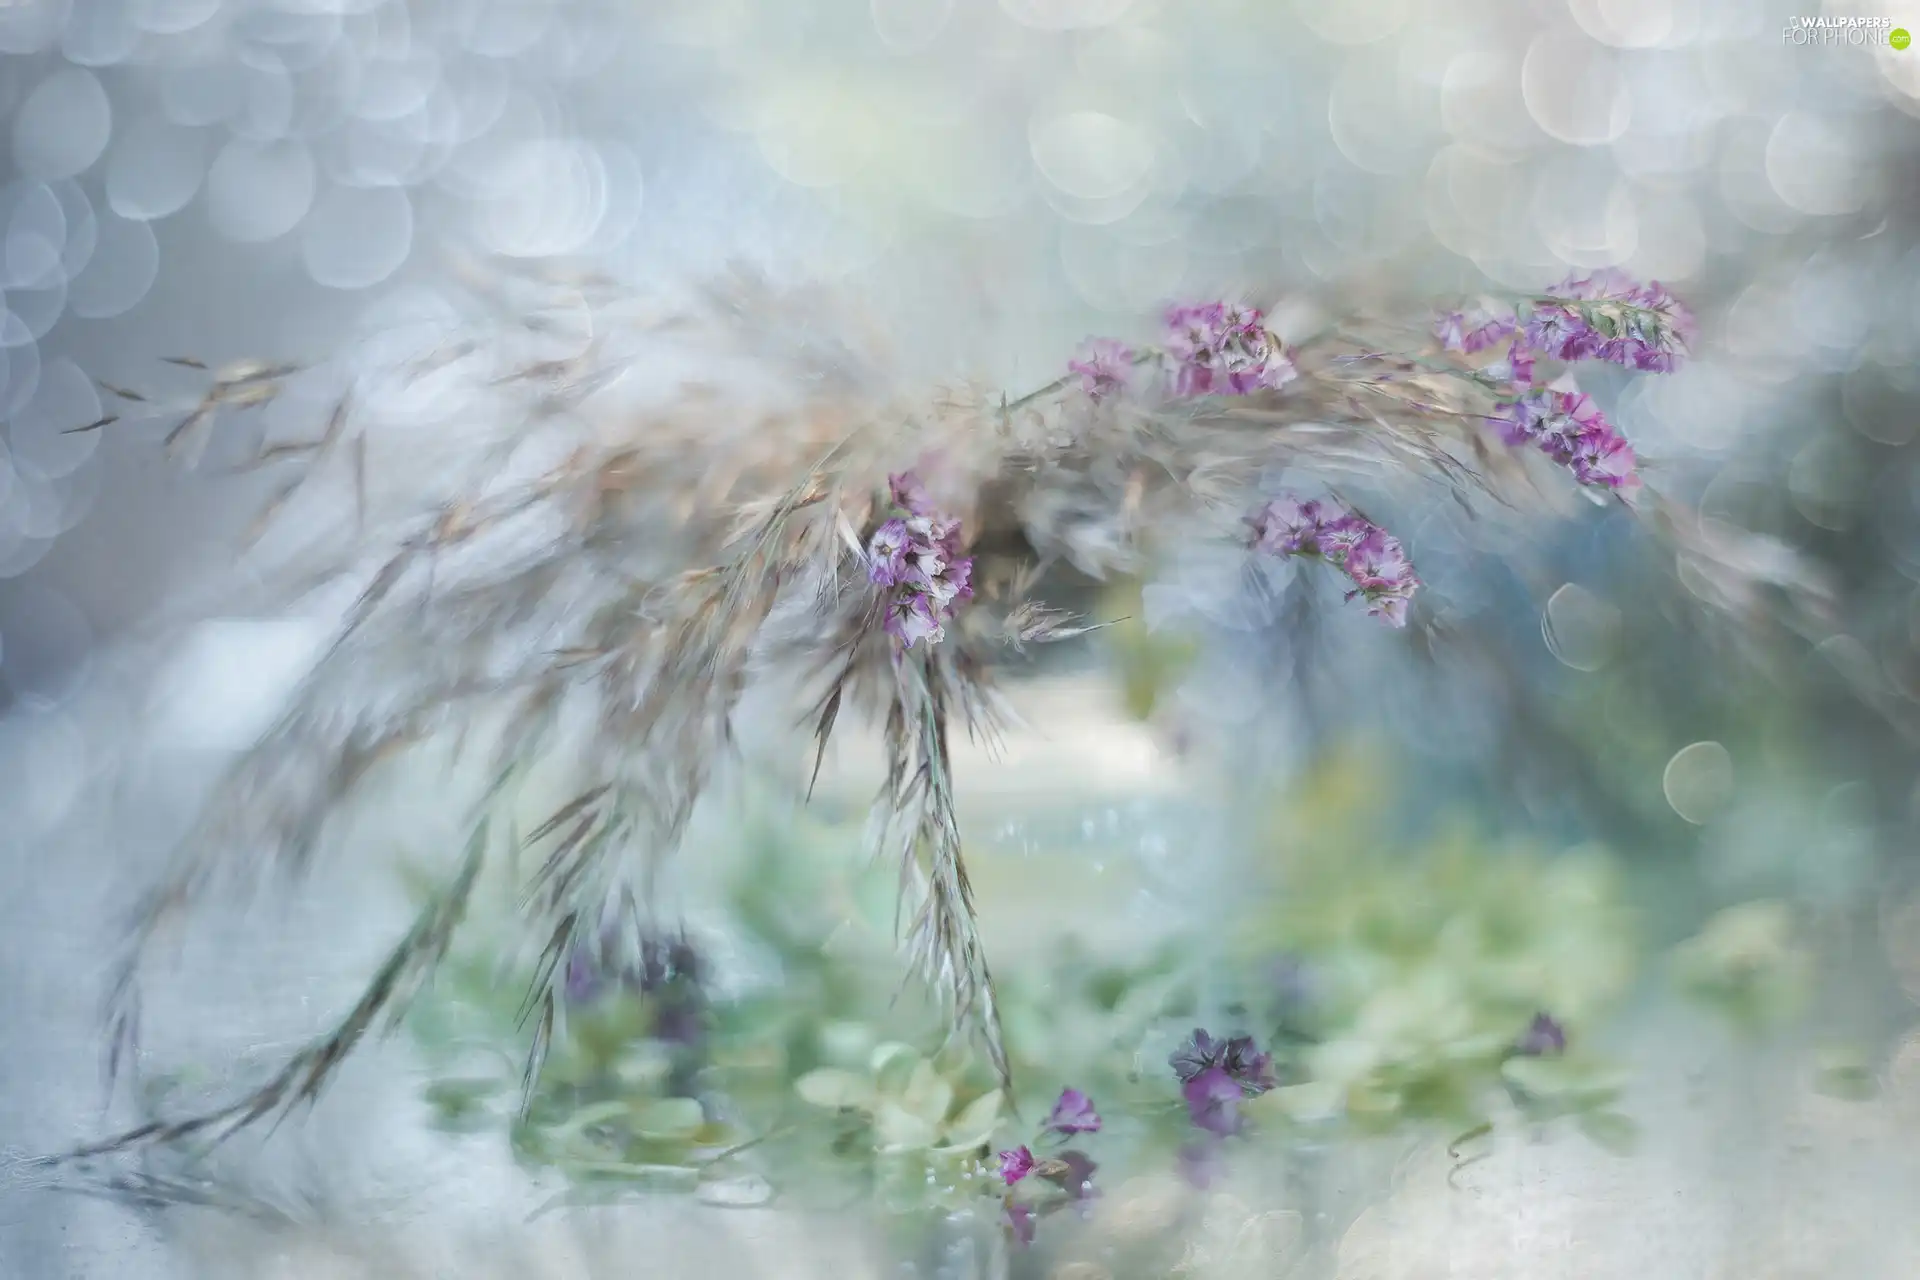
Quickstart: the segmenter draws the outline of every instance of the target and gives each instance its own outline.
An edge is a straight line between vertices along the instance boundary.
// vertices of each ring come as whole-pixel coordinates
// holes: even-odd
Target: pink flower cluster
[[[1534,359],[1544,357],[1568,363],[1594,359],[1645,372],[1672,372],[1687,355],[1698,333],[1691,313],[1658,281],[1642,285],[1617,270],[1608,269],[1585,276],[1571,276],[1539,296],[1528,299],[1517,312],[1481,307],[1446,313],[1436,321],[1434,332],[1445,348],[1470,355],[1512,338],[1505,372],[1517,386],[1531,386]]]
[[[1639,487],[1635,452],[1623,436],[1609,423],[1591,397],[1578,391],[1567,379],[1547,387],[1531,389],[1501,408],[1497,417],[1503,438],[1510,445],[1533,444],[1559,464],[1570,469],[1579,483],[1588,486],[1629,492]]]
[[[1532,302],[1524,332],[1529,346],[1562,361],[1595,359],[1646,372],[1672,372],[1686,356],[1697,333],[1691,313],[1657,281],[1642,286],[1620,271],[1609,269],[1584,277],[1571,277]]]
[[[1069,371],[1079,377],[1082,388],[1088,396],[1096,400],[1126,389],[1130,381],[1135,361],[1135,353],[1126,344],[1114,339],[1092,339],[1084,345],[1079,357],[1067,363]]]
[[[911,472],[891,476],[889,485],[893,514],[873,532],[867,550],[869,581],[892,590],[886,606],[885,629],[908,649],[923,638],[931,645],[943,640],[945,623],[950,620],[957,605],[971,598],[972,558],[961,555],[961,534],[959,522],[936,513],[919,479]]]
[[[1174,306],[1166,314],[1166,337],[1161,351],[1172,364],[1173,394],[1182,398],[1206,395],[1242,395],[1283,387],[1298,375],[1280,340],[1266,328],[1260,310],[1222,302]],[[1143,354],[1116,340],[1103,338],[1089,341],[1068,367],[1087,396],[1097,401],[1126,389]]]
[[[1083,1204],[1099,1194],[1092,1181],[1099,1166],[1082,1151],[1070,1148],[1051,1155],[1036,1155],[1032,1147],[1071,1140],[1075,1135],[1098,1133],[1103,1123],[1090,1098],[1078,1089],[1065,1088],[1031,1144],[998,1152],[998,1175],[1010,1192],[1003,1201],[1003,1220],[1016,1244],[1032,1244],[1039,1217],[1074,1204]],[[1024,1183],[1023,1191],[1031,1191],[1037,1184],[1027,1181],[1030,1175],[1051,1187],[1041,1199],[1017,1198],[1012,1189]]]
[[[1434,333],[1447,349],[1470,354],[1485,350],[1514,335],[1518,327],[1513,315],[1482,307],[1474,307],[1443,314],[1434,324]]]
[[[1245,395],[1261,389],[1277,389],[1294,380],[1298,373],[1277,337],[1267,329],[1260,310],[1222,302],[1176,306],[1168,311],[1166,349],[1176,363],[1176,392],[1184,396],[1215,394]]]
[[[1364,517],[1334,501],[1304,501],[1288,495],[1270,502],[1252,519],[1255,549],[1280,556],[1314,556],[1340,567],[1356,584],[1345,598],[1364,597],[1370,615],[1379,617],[1394,627],[1404,627],[1412,594],[1421,584],[1397,539]]]
[[[1253,1037],[1242,1035],[1220,1040],[1210,1036],[1204,1029],[1196,1028],[1189,1040],[1169,1056],[1168,1063],[1180,1081],[1192,1124],[1205,1135],[1183,1147],[1179,1161],[1189,1182],[1199,1189],[1211,1184],[1223,1161],[1223,1140],[1245,1133],[1247,1123],[1239,1108],[1245,1099],[1265,1094],[1279,1085],[1271,1055],[1260,1051]]]
[[[1531,443],[1571,471],[1582,485],[1621,491],[1638,487],[1635,452],[1590,399],[1565,376],[1543,387],[1536,384],[1535,365],[1540,358],[1570,364],[1593,359],[1644,372],[1671,372],[1686,357],[1698,331],[1691,313],[1658,281],[1642,285],[1618,270],[1607,269],[1584,276],[1574,275],[1510,312],[1484,306],[1450,313],[1439,317],[1433,330],[1445,348],[1469,355],[1509,341],[1504,358],[1481,373],[1507,389],[1494,417],[1509,445]]]

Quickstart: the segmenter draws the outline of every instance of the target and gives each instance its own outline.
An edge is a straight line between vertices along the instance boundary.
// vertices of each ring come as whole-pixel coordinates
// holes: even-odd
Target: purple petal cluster
[[[1047,1130],[1065,1135],[1099,1132],[1102,1125],[1101,1119],[1088,1096],[1077,1089],[1068,1088],[1062,1092],[1044,1126]]]
[[[867,550],[869,581],[891,590],[886,603],[885,629],[908,649],[923,638],[931,645],[944,639],[944,628],[958,605],[971,598],[972,558],[962,555],[960,522],[937,513],[917,476],[910,472],[890,477],[890,495],[894,512],[870,537]]]
[[[1245,395],[1260,390],[1277,389],[1294,380],[1298,373],[1279,339],[1267,329],[1260,310],[1222,302],[1175,306],[1166,313],[1166,352],[1175,364],[1175,393],[1182,396],[1215,395]]]
[[[1220,1161],[1219,1142],[1240,1133],[1245,1128],[1240,1106],[1245,1098],[1262,1094],[1277,1086],[1271,1055],[1260,1051],[1250,1035],[1219,1039],[1199,1028],[1167,1061],[1181,1084],[1191,1123],[1206,1135],[1182,1152],[1182,1168],[1195,1186],[1205,1186],[1216,1174]]]
[[[1520,339],[1532,350],[1562,361],[1598,360],[1645,372],[1672,372],[1688,354],[1698,332],[1692,314],[1658,281],[1642,285],[1617,270],[1610,269],[1583,276],[1571,276],[1530,303]]]
[[[1032,1243],[1038,1217],[1071,1205],[1082,1206],[1098,1193],[1092,1182],[1098,1165],[1082,1151],[1069,1149],[1038,1157],[1032,1148],[1079,1134],[1099,1132],[1102,1122],[1091,1100],[1081,1090],[1065,1088],[1031,1143],[999,1152],[997,1174],[1009,1190],[1004,1203],[1004,1221],[1013,1239],[1020,1244]],[[1037,1202],[1030,1190],[1041,1183],[1051,1186],[1052,1194],[1043,1190]],[[1029,1190],[1017,1199],[1011,1189],[1023,1183]]]
[[[1232,1136],[1240,1132],[1243,1122],[1237,1110],[1244,1096],[1243,1087],[1223,1068],[1213,1067],[1199,1073],[1183,1086],[1183,1096],[1188,1106],[1190,1120],[1197,1127],[1219,1137]]]
[[[1085,393],[1096,401],[1125,390],[1129,384],[1135,363],[1135,352],[1125,344],[1113,339],[1091,339],[1084,345],[1078,357],[1068,363],[1068,370],[1078,377]]]
[[[1517,325],[1512,313],[1503,314],[1483,306],[1443,314],[1435,323],[1434,332],[1445,348],[1453,351],[1471,354],[1490,348],[1515,334]]]
[[[1168,1058],[1169,1065],[1183,1084],[1190,1083],[1208,1071],[1219,1070],[1250,1094],[1256,1095],[1272,1089],[1277,1083],[1270,1055],[1260,1051],[1252,1036],[1239,1036],[1223,1039],[1213,1037],[1203,1029],[1196,1028],[1189,1039]]]
[[[1405,626],[1409,602],[1420,583],[1398,540],[1377,525],[1335,501],[1303,501],[1288,495],[1268,503],[1252,520],[1255,549],[1278,556],[1314,556],[1340,567],[1356,584],[1346,598],[1364,597],[1369,613],[1396,627]]]
[[[1550,1015],[1543,1011],[1535,1014],[1526,1030],[1515,1043],[1514,1050],[1519,1055],[1532,1057],[1557,1056],[1565,1052],[1568,1040],[1564,1027]]]
[[[1582,485],[1629,492],[1639,487],[1636,456],[1631,446],[1606,419],[1591,397],[1564,383],[1528,391],[1501,408],[1496,416],[1504,440],[1510,445],[1533,444],[1559,464],[1568,468]]]
[[[1007,1186],[1011,1187],[1024,1179],[1032,1172],[1035,1162],[1032,1152],[1027,1146],[1022,1146],[1000,1152],[998,1156],[1000,1163],[999,1174]]]
[[[601,933],[597,945],[587,944],[575,948],[568,961],[565,979],[565,993],[570,1003],[587,1004],[616,987],[637,995],[656,996],[676,985],[698,986],[704,977],[704,961],[687,937],[648,936],[642,939],[639,958],[618,962],[619,930],[611,926]]]
[[[1486,373],[1497,380],[1524,390],[1534,385],[1535,376],[1536,353],[1516,337],[1505,357],[1486,369]]]
[[[563,985],[564,998],[570,1007],[589,1006],[617,989],[646,1000],[653,1017],[651,1039],[686,1048],[697,1048],[705,1038],[708,1007],[704,988],[705,962],[686,936],[643,938],[639,958],[616,962],[618,934],[612,927],[603,932],[597,944],[577,947],[568,959]]]
[[[1567,364],[1595,359],[1644,372],[1671,372],[1686,358],[1698,334],[1693,315],[1659,282],[1642,284],[1614,268],[1583,275],[1573,275],[1541,294],[1524,301],[1515,312],[1478,307],[1442,314],[1433,329],[1445,349],[1470,355],[1511,339],[1503,358],[1481,370],[1481,377],[1524,393],[1535,385],[1535,362],[1544,358]]]

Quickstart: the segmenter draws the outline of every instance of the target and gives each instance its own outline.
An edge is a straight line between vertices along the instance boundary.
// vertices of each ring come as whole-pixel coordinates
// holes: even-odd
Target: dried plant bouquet
[[[976,1035],[1003,1086],[1010,1078],[989,958],[978,939],[950,767],[955,734],[992,735],[1008,712],[995,681],[1028,646],[1074,639],[1096,626],[1037,595],[1063,567],[1100,581],[1140,573],[1184,542],[1211,541],[1322,565],[1356,607],[1417,635],[1433,631],[1403,545],[1331,483],[1344,476],[1435,484],[1467,510],[1526,505],[1553,484],[1623,505],[1710,574],[1740,610],[1797,579],[1747,548],[1701,541],[1698,523],[1642,485],[1632,448],[1566,371],[1586,361],[1664,373],[1686,358],[1693,321],[1666,290],[1602,272],[1530,296],[1406,323],[1350,319],[1285,345],[1256,309],[1222,302],[1172,308],[1157,344],[1088,343],[1050,385],[1015,398],[975,386],[904,394],[883,359],[837,337],[830,302],[736,278],[650,316],[605,283],[512,284],[496,319],[412,355],[383,390],[430,398],[453,386],[484,386],[509,406],[496,448],[466,447],[462,466],[382,467],[369,416],[382,387],[350,387],[316,439],[268,442],[255,463],[293,469],[256,528],[284,540],[315,526],[293,518],[311,487],[334,482],[354,494],[347,526],[288,552],[287,592],[346,591],[354,603],[280,720],[219,783],[172,873],[142,903],[111,997],[112,1062],[124,1065],[138,1030],[138,977],[151,952],[217,886],[270,866],[297,873],[317,855],[330,818],[383,759],[427,740],[454,741],[485,766],[461,869],[426,905],[347,1015],[258,1089],[210,1112],[146,1125],[56,1159],[71,1160],[231,1131],[312,1100],[368,1033],[401,1017],[447,954],[484,864],[531,850],[521,928],[533,965],[528,1090],[564,1016],[570,958],[591,949],[615,969],[642,963],[637,914],[732,749],[735,714],[750,687],[789,692],[821,751],[856,714],[881,725],[887,767],[868,833],[876,852],[898,866],[904,941],[915,971],[950,1001],[954,1030]],[[301,374],[280,366],[228,370],[168,438],[171,449],[198,448],[222,411],[269,403]],[[536,773],[570,797],[524,834],[507,817]],[[555,295],[589,311],[593,338],[552,356]],[[573,432],[559,456],[524,447],[552,422]]]

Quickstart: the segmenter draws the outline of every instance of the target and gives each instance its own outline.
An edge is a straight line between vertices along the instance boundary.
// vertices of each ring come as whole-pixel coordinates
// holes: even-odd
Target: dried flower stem
[[[328,820],[381,760],[427,738],[492,728],[483,814],[504,809],[536,761],[576,755],[572,797],[533,832],[540,860],[523,889],[527,935],[540,960],[528,1000],[530,1085],[561,1020],[566,959],[651,888],[733,744],[733,714],[745,687],[764,673],[812,679],[815,770],[849,706],[877,713],[888,763],[870,835],[900,867],[902,932],[912,968],[952,1003],[956,1030],[977,1028],[1003,1084],[1009,1071],[958,829],[948,740],[957,716],[972,734],[993,734],[999,712],[991,670],[1009,651],[1090,631],[1024,594],[1043,566],[1066,562],[1097,580],[1142,569],[1144,541],[1194,520],[1249,515],[1270,499],[1265,478],[1279,468],[1432,480],[1464,506],[1525,496],[1524,471],[1489,428],[1506,422],[1589,484],[1625,489],[1633,460],[1585,404],[1533,403],[1518,314],[1443,322],[1443,341],[1511,344],[1504,372],[1427,350],[1391,356],[1392,337],[1344,326],[1287,349],[1255,310],[1221,303],[1174,309],[1163,347],[1138,351],[1099,341],[1059,379],[1018,398],[961,390],[905,407],[886,394],[885,364],[832,339],[827,305],[730,278],[691,307],[654,320],[608,311],[584,352],[554,359],[538,282],[473,279],[491,329],[409,360],[412,379],[474,359],[476,391],[496,398],[514,433],[473,449],[472,470],[443,494],[383,523],[369,514],[366,431],[344,399],[314,439],[270,447],[258,461],[302,460],[308,468],[269,503],[264,521],[278,517],[318,465],[352,441],[352,504],[308,571],[281,575],[291,592],[355,580],[359,598],[281,722],[222,779],[173,873],[141,903],[112,987],[109,1076],[127,1061],[138,1023],[137,974],[147,952],[223,879],[262,865],[298,872],[311,862]],[[418,924],[346,1020],[241,1103],[182,1124],[151,1126],[70,1158],[236,1127],[313,1096],[373,1020],[425,982],[464,903],[465,888]],[[1577,319],[1595,340],[1551,349],[1658,370],[1683,353],[1691,321],[1665,292],[1596,277],[1536,300],[1528,320]],[[601,412],[599,397],[644,353],[681,344],[719,370],[748,366],[772,394],[716,378],[648,407]],[[594,415],[599,432],[547,473],[507,487],[495,483],[505,453],[533,426]],[[1399,617],[1414,579],[1385,532],[1337,560],[1373,608]],[[176,434],[203,440],[218,409],[258,407],[295,373],[266,364],[224,372]],[[1762,578],[1795,592],[1801,579],[1705,546],[1726,569],[1729,602],[1756,607]],[[891,531],[875,497],[893,487],[895,505],[928,524]],[[952,520],[897,485],[917,465]],[[1673,542],[1691,536],[1654,501],[1636,508]],[[1013,598],[969,600],[973,584],[1011,582]],[[921,609],[886,631],[888,607]]]

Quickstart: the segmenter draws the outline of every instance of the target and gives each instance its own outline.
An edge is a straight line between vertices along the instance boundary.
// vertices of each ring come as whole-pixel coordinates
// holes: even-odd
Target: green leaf
[[[568,1160],[560,1163],[561,1170],[572,1177],[630,1183],[637,1187],[681,1191],[691,1190],[698,1185],[700,1171],[696,1168],[652,1163],[588,1160]]]
[[[703,1110],[698,1100],[686,1098],[663,1098],[648,1101],[633,1109],[633,1128],[639,1135],[650,1138],[672,1140],[685,1140],[697,1133],[705,1122]]]
[[[900,1104],[903,1109],[926,1122],[937,1130],[946,1118],[954,1097],[954,1087],[939,1074],[931,1062],[921,1061],[914,1069],[900,1096]]]
[[[967,1105],[945,1125],[944,1137],[947,1148],[959,1150],[973,1149],[986,1144],[990,1139],[999,1119],[1004,1100],[1002,1092],[994,1091],[983,1095]]]
[[[1302,1084],[1277,1088],[1248,1104],[1248,1109],[1257,1113],[1271,1109],[1295,1121],[1309,1123],[1331,1119],[1341,1112],[1343,1104],[1340,1088],[1329,1082],[1308,1082]]]
[[[910,1045],[898,1042],[885,1042],[874,1048],[869,1059],[869,1068],[873,1076],[875,1088],[882,1095],[898,1095],[904,1092],[917,1069],[922,1065],[921,1055]]]
[[[574,1109],[565,1116],[564,1122],[557,1126],[556,1132],[567,1134],[579,1133],[589,1128],[615,1120],[625,1119],[636,1113],[633,1104],[624,1100],[609,1100]]]
[[[1633,1155],[1639,1144],[1639,1127],[1633,1119],[1618,1112],[1606,1111],[1592,1111],[1579,1116],[1578,1127],[1595,1144],[1617,1156]]]
[[[1507,1060],[1501,1067],[1503,1078],[1532,1098],[1558,1103],[1570,1109],[1576,1109],[1609,1101],[1619,1093],[1623,1083],[1617,1072],[1572,1058],[1541,1056],[1517,1056]]]
[[[835,1068],[820,1068],[808,1073],[795,1082],[794,1088],[799,1097],[814,1106],[830,1109],[853,1108],[863,1110],[871,1110],[875,1100],[873,1089],[867,1081],[847,1071]]]
[[[937,1123],[931,1122],[891,1101],[881,1101],[875,1113],[875,1129],[877,1144],[882,1151],[896,1152],[931,1148],[939,1138]]]

